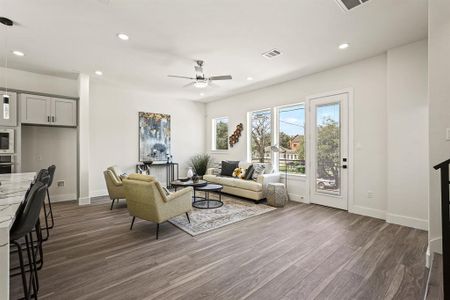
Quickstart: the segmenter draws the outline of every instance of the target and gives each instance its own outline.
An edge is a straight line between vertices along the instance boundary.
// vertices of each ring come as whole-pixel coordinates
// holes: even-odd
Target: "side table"
[[[275,207],[284,207],[288,199],[287,198],[287,194],[285,186],[283,183],[269,183],[267,187],[267,194],[266,196],[268,204]]]

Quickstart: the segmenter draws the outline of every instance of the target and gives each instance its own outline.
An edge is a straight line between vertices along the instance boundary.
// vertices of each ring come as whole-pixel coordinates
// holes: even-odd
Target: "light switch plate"
[[[447,128],[446,131],[446,140],[449,141],[450,141],[450,128]]]

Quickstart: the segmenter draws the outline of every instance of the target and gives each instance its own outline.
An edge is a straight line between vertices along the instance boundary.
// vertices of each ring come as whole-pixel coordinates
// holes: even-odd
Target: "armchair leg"
[[[189,223],[191,223],[190,220],[189,214],[186,212],[186,216]]]
[[[158,240],[159,230],[159,225],[161,224],[157,223],[156,236],[156,240]]]
[[[135,219],[135,217],[133,216],[130,228],[130,232],[132,230]]]
[[[116,199],[112,199],[112,201],[111,205],[110,210],[112,210],[115,200]]]

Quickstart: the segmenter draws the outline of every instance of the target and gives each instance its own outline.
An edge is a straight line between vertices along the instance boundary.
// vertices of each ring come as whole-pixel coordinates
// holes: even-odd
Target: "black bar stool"
[[[50,228],[53,228],[54,226],[54,220],[51,203],[49,192],[49,188],[51,187],[53,182],[56,169],[56,165],[52,165],[47,168],[50,178],[50,180],[48,186],[47,192],[47,196],[49,208],[49,213],[51,217],[51,223]]]
[[[42,268],[43,264],[43,251],[42,244],[44,240],[42,236],[42,230],[46,229],[47,233],[47,240],[49,235],[49,226],[43,227],[40,226],[40,219],[38,222],[39,229],[34,230],[36,233],[36,243],[33,242],[33,245],[39,254],[39,258],[36,262],[38,271]],[[37,175],[35,179],[31,184],[25,195],[25,199],[22,205],[26,203],[28,196],[32,189],[35,184],[39,182],[47,186],[50,180],[50,177],[47,169],[41,169]],[[15,276],[20,275],[20,272],[16,273],[12,273],[11,276]],[[20,268],[19,266],[17,267],[11,268],[11,270],[16,270]],[[45,200],[43,205],[44,211],[45,215]],[[45,222],[47,225],[47,221],[45,218]],[[16,250],[11,252],[18,252]],[[23,242],[22,245],[26,245]]]
[[[44,240],[42,241],[47,241],[48,239],[50,234],[49,229],[52,229],[54,226],[54,220],[51,203],[49,192],[47,188],[47,192],[48,210],[47,212],[47,207],[45,201],[44,202],[43,207],[45,219],[45,227],[41,229],[46,229],[46,237],[42,239]],[[37,181],[42,181],[41,177],[49,176],[48,177],[48,189],[52,184],[56,168],[56,167],[57,166],[53,165],[49,167],[47,168],[49,169],[42,169],[37,176]],[[51,225],[49,225],[49,218],[50,216]]]
[[[27,197],[18,209],[16,219],[10,231],[10,243],[16,245],[19,260],[25,299],[37,298],[39,288],[39,284],[36,263],[37,254],[35,250],[34,241],[32,233],[34,229],[35,229],[39,236],[40,229],[39,218],[40,212],[45,198],[47,186],[40,182],[36,182],[28,192]],[[23,248],[21,243],[19,242],[23,237],[25,240],[25,249]],[[27,262],[24,259],[23,250],[26,250]],[[29,273],[29,276],[27,280],[27,273]]]

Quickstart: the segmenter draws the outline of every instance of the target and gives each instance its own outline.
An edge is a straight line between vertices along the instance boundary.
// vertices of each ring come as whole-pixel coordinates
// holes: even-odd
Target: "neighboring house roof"
[[[301,139],[300,141],[300,137],[301,136],[297,135],[289,142],[294,143],[300,143]]]

